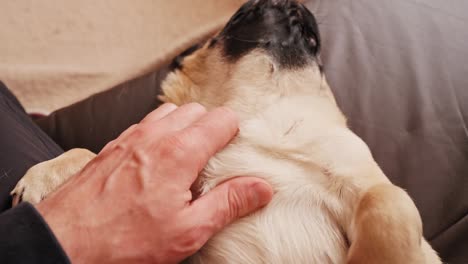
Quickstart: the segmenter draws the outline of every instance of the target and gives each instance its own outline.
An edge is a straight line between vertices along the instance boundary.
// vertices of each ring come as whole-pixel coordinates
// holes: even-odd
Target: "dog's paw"
[[[13,200],[13,206],[25,201],[35,204],[41,201],[50,193],[55,190],[68,179],[82,169],[91,159],[95,157],[95,154],[85,149],[73,149],[51,160],[40,163],[30,168],[20,181],[18,183],[11,193]]]
[[[43,200],[48,193],[47,188],[41,181],[34,181],[34,178],[45,178],[40,176],[36,177],[33,172],[33,174],[28,174],[23,177],[18,183],[14,189],[11,193],[13,206],[15,206],[21,202],[26,201],[31,203],[36,204]],[[29,177],[26,176],[29,175]]]

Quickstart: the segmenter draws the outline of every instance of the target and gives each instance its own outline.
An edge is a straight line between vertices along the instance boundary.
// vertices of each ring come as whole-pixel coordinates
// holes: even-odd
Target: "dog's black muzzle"
[[[219,44],[223,45],[225,56],[232,60],[236,60],[254,49],[262,49],[270,54],[277,62],[281,67],[292,68],[303,66],[316,57],[320,47],[320,37],[316,21],[314,15],[304,6],[294,0],[251,0],[242,6],[237,13],[233,16],[219,36],[212,41],[211,46]]]

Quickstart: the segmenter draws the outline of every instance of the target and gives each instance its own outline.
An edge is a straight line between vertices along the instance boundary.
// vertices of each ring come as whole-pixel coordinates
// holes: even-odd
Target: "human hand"
[[[249,177],[239,177],[226,182],[196,200],[192,200],[190,187],[210,158],[234,137],[238,129],[238,122],[235,114],[230,109],[220,108],[208,112],[199,104],[189,104],[178,108],[171,104],[165,104],[150,114],[139,124],[133,126],[104,148],[84,169],[38,205],[37,208],[51,228],[73,263],[177,263],[199,250],[210,237],[234,220],[247,214],[265,205],[272,198],[272,189],[267,183],[260,179]]]

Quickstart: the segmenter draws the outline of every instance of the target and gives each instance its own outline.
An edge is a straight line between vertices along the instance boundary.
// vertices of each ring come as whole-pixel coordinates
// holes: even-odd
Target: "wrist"
[[[99,249],[99,245],[90,238],[90,233],[88,229],[81,225],[82,221],[79,220],[79,215],[74,213],[79,211],[72,210],[72,206],[66,205],[63,203],[58,203],[51,197],[53,199],[47,199],[36,205],[35,204],[36,209],[41,215],[47,224],[72,263],[97,263],[98,257],[97,252],[104,252]]]

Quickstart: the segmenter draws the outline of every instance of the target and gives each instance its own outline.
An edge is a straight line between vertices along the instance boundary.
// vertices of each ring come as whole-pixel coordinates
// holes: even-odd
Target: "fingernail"
[[[251,186],[250,191],[252,202],[252,203],[255,207],[256,208],[262,207],[269,203],[271,201],[273,194],[273,190],[271,186],[265,182],[261,181],[255,183]]]

